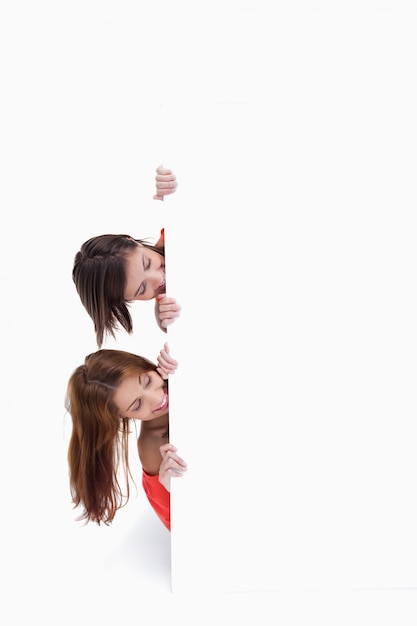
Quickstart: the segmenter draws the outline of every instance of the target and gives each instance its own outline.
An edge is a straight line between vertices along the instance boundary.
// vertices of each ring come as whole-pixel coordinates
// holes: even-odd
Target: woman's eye
[[[138,400],[138,402],[134,410],[136,411],[140,411],[139,410],[141,406],[141,400]]]
[[[147,388],[150,384],[151,382],[151,378],[148,374],[146,386]]]
[[[146,259],[145,262],[145,270],[149,270],[151,265],[151,261],[150,259]]]

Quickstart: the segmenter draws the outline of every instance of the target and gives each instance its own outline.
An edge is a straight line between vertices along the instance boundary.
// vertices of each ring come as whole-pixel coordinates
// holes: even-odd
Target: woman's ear
[[[137,241],[137,240],[130,236],[127,236],[126,239],[132,241],[134,241],[138,246],[143,247],[143,244]]]

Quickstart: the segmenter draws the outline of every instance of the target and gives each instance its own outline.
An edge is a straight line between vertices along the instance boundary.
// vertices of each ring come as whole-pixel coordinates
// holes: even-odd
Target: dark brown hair
[[[126,282],[126,255],[134,250],[139,243],[164,257],[164,248],[150,245],[143,240],[133,238],[128,235],[114,235],[108,234],[91,238],[85,242],[75,256],[72,275],[77,291],[84,306],[94,323],[97,344],[99,348],[102,346],[105,334],[109,334],[115,337],[115,331],[119,325],[129,333],[133,330],[132,320],[124,294]]]
[[[72,374],[68,383],[66,405],[72,419],[72,431],[68,451],[68,458],[71,496],[75,508],[81,505],[84,509],[78,520],[111,523],[118,509],[126,504],[129,498],[129,475],[128,451],[129,419],[121,417],[113,399],[116,390],[124,378],[156,370],[156,365],[147,359],[124,351],[103,349],[87,356],[83,365],[76,368]],[[118,475],[121,460],[126,486],[124,493],[119,483]]]

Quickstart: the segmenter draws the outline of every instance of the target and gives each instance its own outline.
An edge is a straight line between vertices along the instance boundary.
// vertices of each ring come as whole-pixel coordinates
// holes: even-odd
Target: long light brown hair
[[[86,357],[84,364],[76,368],[70,377],[67,389],[66,405],[72,419],[72,430],[68,452],[71,497],[75,508],[82,506],[84,510],[78,519],[108,524],[112,522],[117,510],[126,504],[129,498],[129,466],[128,453],[129,419],[121,417],[113,399],[115,391],[125,377],[156,371],[156,365],[147,359],[125,351],[110,349],[102,349]],[[123,471],[125,482],[124,492],[119,483],[119,466]]]

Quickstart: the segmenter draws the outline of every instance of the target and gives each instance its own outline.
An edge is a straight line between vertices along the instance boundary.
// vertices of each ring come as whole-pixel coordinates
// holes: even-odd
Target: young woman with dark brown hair
[[[132,319],[128,308],[131,301],[155,299],[155,316],[160,329],[165,330],[179,316],[180,308],[175,299],[166,296],[164,238],[163,228],[158,240],[153,246],[141,239],[137,239],[125,234],[107,234],[91,238],[83,244],[75,256],[72,275],[77,291],[84,306],[94,323],[97,345],[101,348],[106,334],[115,336],[115,332],[120,326],[130,334],[133,329]],[[156,171],[156,192],[154,199],[163,200],[165,195],[174,193],[177,187],[176,177],[170,170],[161,166]]]

